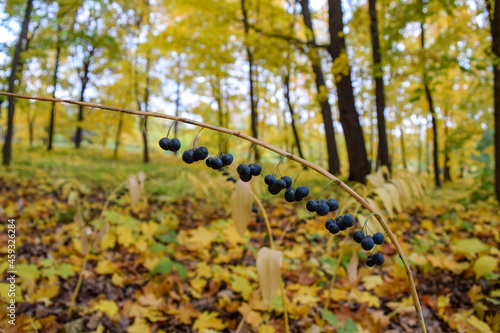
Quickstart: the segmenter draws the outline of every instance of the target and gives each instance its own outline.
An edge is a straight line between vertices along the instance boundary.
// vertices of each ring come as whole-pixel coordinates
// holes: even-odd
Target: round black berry
[[[361,243],[361,242],[365,237],[364,233],[361,231],[355,231],[353,234],[353,240],[357,243]]]
[[[346,225],[349,228],[355,225],[355,221],[354,217],[350,214],[345,214],[342,219],[342,223]]]
[[[308,196],[309,194],[309,188],[306,186],[299,186],[296,191],[296,196],[302,198],[304,198]]]
[[[338,209],[339,205],[337,201],[338,200],[333,199],[329,199],[327,202],[328,207],[329,205],[330,212],[332,212]]]
[[[328,219],[325,223],[325,228],[328,229],[329,229],[330,225],[333,224],[334,224],[334,220],[332,219]]]
[[[318,203],[315,201],[311,199],[312,200],[308,200],[306,204],[306,209],[310,212],[316,212],[316,210]]]
[[[275,180],[275,177],[272,175],[266,175],[264,179],[264,182],[268,185],[272,185]]]
[[[274,195],[278,194],[281,190],[277,189],[274,188],[273,185],[268,185],[268,189],[269,193],[273,194]]]
[[[384,243],[385,238],[383,234],[379,232],[378,232],[373,235],[373,240],[375,244],[380,245]]]
[[[240,176],[240,179],[245,182],[249,182],[252,178],[252,176],[253,175],[249,174],[245,176]]]
[[[325,203],[319,203],[316,208],[316,212],[318,215],[323,216],[327,215],[329,211],[328,205]]]
[[[367,236],[361,241],[361,245],[364,250],[367,251],[371,250],[374,246],[375,244],[371,236]]]
[[[286,185],[286,188],[288,188],[292,186],[292,179],[288,176],[283,176],[281,179],[285,181]]]
[[[336,223],[332,223],[329,227],[328,230],[330,233],[335,234],[339,233],[340,229],[338,225]]]
[[[238,175],[243,176],[247,176],[251,174],[250,171],[250,167],[249,169],[248,165],[241,163],[243,164],[238,165],[237,170]]]
[[[278,190],[278,193],[285,188],[286,188],[286,184],[285,180],[281,179],[278,179],[273,182],[272,187],[277,190]]]
[[[385,261],[385,259],[382,253],[378,252],[371,257],[376,265],[382,265]]]
[[[211,167],[215,170],[219,170],[223,168],[223,164],[220,158],[213,158],[211,162]]]
[[[260,175],[262,171],[262,167],[261,165],[256,163],[254,164],[252,163],[250,167],[250,171],[253,176],[258,176]]]
[[[284,197],[287,202],[294,202],[296,199],[296,192],[294,188],[292,187],[291,187],[286,190]]]
[[[317,201],[319,203],[317,204],[322,203],[326,204],[328,202],[324,199],[321,199]]]
[[[199,147],[194,150],[194,157],[198,160],[203,160],[208,157],[208,150],[206,147],[202,146],[203,147]]]
[[[183,161],[188,164],[192,164],[194,161],[193,151],[194,150],[190,149],[183,152],[182,157]]]
[[[159,146],[164,150],[168,150],[167,146],[169,141],[171,140],[165,137],[159,140]]]
[[[176,138],[172,138],[174,139],[169,140],[167,146],[168,150],[175,152],[176,152],[181,148],[181,144],[179,140]]]
[[[206,164],[208,167],[212,167],[212,166],[211,164],[214,158],[212,157],[208,157],[206,160]]]
[[[221,154],[219,158],[222,160],[224,166],[227,166],[232,164],[233,160],[233,156],[230,154],[223,154],[222,156]]]
[[[340,230],[342,230],[342,231],[347,229],[348,228],[347,224],[344,223],[342,219],[344,217],[340,216],[338,217],[337,217],[335,221],[337,225],[338,225]]]
[[[373,259],[373,255],[370,254],[367,258],[366,260],[366,264],[368,267],[372,267],[376,264],[375,263]]]
[[[252,207],[252,212],[254,213],[258,213],[258,209],[254,207],[253,209]]]

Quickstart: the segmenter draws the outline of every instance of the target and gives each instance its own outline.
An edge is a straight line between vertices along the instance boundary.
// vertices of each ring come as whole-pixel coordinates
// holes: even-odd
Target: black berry
[[[299,186],[296,191],[296,196],[302,199],[308,196],[309,194],[309,188],[306,186]]]
[[[361,243],[361,242],[365,237],[364,233],[361,231],[355,231],[353,234],[353,240],[357,243]]]
[[[316,212],[316,210],[318,203],[316,201],[312,200],[308,200],[306,204],[306,209],[310,212]]]
[[[329,211],[328,205],[325,203],[319,203],[316,208],[316,212],[318,215],[323,216],[327,215]]]
[[[328,229],[330,228],[328,227],[332,224],[334,224],[334,220],[332,219],[328,219],[325,223],[325,228]]]
[[[222,160],[224,166],[227,166],[232,164],[233,160],[233,156],[230,154],[223,154],[222,156],[221,154],[219,158]]]
[[[335,223],[333,223],[329,226],[328,231],[333,234],[337,234],[340,230],[339,226]]]
[[[169,139],[165,137],[159,140],[159,146],[164,150],[168,150],[167,145],[170,140],[171,139]]]
[[[347,229],[348,228],[347,223],[346,225],[343,221],[343,216],[338,216],[335,220],[336,223],[342,231]]]
[[[176,138],[172,138],[174,139],[169,140],[167,144],[168,151],[169,150],[175,152],[176,152],[181,148],[181,144],[179,140]]]
[[[371,250],[374,246],[375,244],[371,236],[367,236],[361,241],[361,245],[364,250],[367,251]]]
[[[262,167],[261,165],[256,163],[252,163],[250,166],[250,173],[254,176],[258,176],[260,175],[262,171]]]
[[[238,165],[237,169],[237,173],[242,177],[247,176],[251,174],[250,171],[250,167],[249,169],[248,165],[241,163],[243,164]]]
[[[249,182],[252,178],[252,176],[253,175],[249,174],[245,176],[240,176],[240,179],[245,182]]]
[[[286,190],[284,197],[287,202],[294,202],[296,199],[296,192],[294,188],[292,187],[291,187]]]
[[[382,265],[385,261],[385,259],[382,253],[378,252],[379,253],[375,253],[372,257],[373,261],[376,265]]]
[[[192,164],[194,161],[193,151],[190,149],[183,152],[182,157],[183,161],[188,164]]]
[[[203,160],[207,158],[209,153],[208,154],[208,150],[206,147],[202,146],[203,147],[199,147],[194,150],[194,154],[195,158],[199,160]]]
[[[346,225],[349,228],[355,225],[355,221],[354,217],[350,214],[345,214],[342,219],[342,223]]]
[[[264,179],[264,182],[268,185],[272,185],[275,180],[275,177],[272,175],[266,175]]]
[[[277,189],[274,188],[273,185],[268,185],[268,189],[269,193],[273,194],[274,195],[278,194],[281,190]]]
[[[383,234],[379,232],[378,232],[373,235],[373,240],[375,244],[380,245],[384,243],[385,238]]]
[[[278,190],[278,193],[285,188],[286,188],[286,184],[285,180],[281,179],[277,179],[272,183],[272,187],[277,190]]]
[[[254,213],[258,213],[258,209],[254,207],[253,209],[252,207],[252,212]]]
[[[206,165],[211,168],[212,166],[211,164],[214,158],[212,157],[208,157],[206,160]]]
[[[338,200],[333,199],[329,199],[327,202],[328,207],[329,205],[330,212],[332,212],[338,209],[339,205],[337,201]]]
[[[375,263],[373,259],[373,255],[370,254],[367,258],[366,260],[366,264],[368,267],[372,267],[376,264]]]
[[[287,188],[291,186],[292,186],[292,178],[291,178],[287,176],[284,176],[280,178],[283,179],[285,182]]]
[[[223,164],[220,158],[213,158],[211,162],[211,167],[215,170],[219,170],[223,168]]]

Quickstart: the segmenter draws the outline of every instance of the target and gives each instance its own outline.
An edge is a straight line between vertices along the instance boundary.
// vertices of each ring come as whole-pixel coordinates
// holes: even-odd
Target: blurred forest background
[[[169,114],[241,131],[321,166],[358,189],[392,226],[412,264],[430,331],[493,332],[500,331],[499,217],[500,171],[500,1],[486,0],[203,0],[5,0],[0,2],[0,90],[15,94],[76,100],[121,108]],[[365,255],[351,243],[328,239],[323,220],[313,220],[298,204],[286,208],[271,200],[261,184],[251,186],[261,196],[284,254],[283,278],[286,292],[268,309],[258,300],[255,251],[269,241],[259,207],[245,239],[230,228],[230,214],[221,208],[229,202],[233,186],[218,174],[194,165],[188,170],[180,159],[158,149],[158,140],[166,135],[172,121],[110,112],[70,104],[36,101],[0,95],[0,128],[3,164],[0,174],[0,218],[19,218],[20,305],[18,315],[23,331],[192,332],[240,331],[245,332],[283,332],[287,305],[291,331],[316,333],[324,328],[343,332],[418,331],[403,267],[390,242],[382,247],[387,263],[375,270],[364,266]],[[222,146],[240,163],[251,152],[249,160],[261,162],[267,175],[279,161],[275,155],[237,140],[205,129],[197,139],[213,154]],[[199,128],[177,122],[172,125],[170,135],[180,139],[183,149],[190,146]],[[308,170],[299,177],[316,197],[326,181]],[[353,203],[346,206],[362,226],[369,214]],[[140,195],[122,182],[135,176],[142,185]],[[294,178],[301,168],[285,161],[280,167]],[[330,187],[326,192],[342,202],[347,196]],[[0,282],[0,301],[7,296]],[[0,329],[13,329],[0,320]],[[326,299],[334,301],[321,311]],[[0,251],[5,254],[4,233]]]

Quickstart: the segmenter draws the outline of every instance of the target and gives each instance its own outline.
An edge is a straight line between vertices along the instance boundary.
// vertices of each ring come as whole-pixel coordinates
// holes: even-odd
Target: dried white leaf
[[[243,237],[251,218],[252,206],[253,200],[251,186],[247,183],[240,180],[237,183],[231,199],[231,215],[236,227],[238,233]]]
[[[141,193],[139,183],[138,183],[136,175],[131,175],[127,178],[126,185],[126,186],[130,194],[131,205],[132,209],[138,201]]]
[[[263,299],[266,304],[269,305],[276,290],[279,286],[281,282],[281,272],[283,257],[283,253],[278,250],[272,250],[266,247],[264,247],[259,250],[256,263],[258,275],[259,283]]]

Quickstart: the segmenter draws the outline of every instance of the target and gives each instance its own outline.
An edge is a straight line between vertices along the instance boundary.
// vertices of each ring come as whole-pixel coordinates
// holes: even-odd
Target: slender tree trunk
[[[448,134],[448,111],[446,107],[445,109],[445,119],[444,123],[445,139],[444,155],[445,153],[444,160],[444,182],[450,182],[452,181],[451,177],[450,162],[449,155]]]
[[[283,77],[284,87],[284,91],[285,99],[287,104],[291,119],[291,126],[293,133],[295,141],[296,146],[300,157],[304,158],[301,146],[301,144],[297,127],[295,121],[295,114],[293,106],[290,99],[290,75],[288,71],[287,73],[282,76]]]
[[[150,52],[149,50],[147,55],[146,70],[146,79],[144,91],[144,111],[149,111],[150,84]],[[143,120],[141,129],[143,141],[143,163],[149,163],[150,159],[149,158],[149,152],[147,132],[148,117],[144,117]]]
[[[404,136],[404,130],[403,125],[400,125],[400,138],[401,142],[402,158],[403,168],[406,169],[407,169],[407,163],[405,147]]]
[[[500,1],[496,0],[494,3],[494,9],[491,8],[493,1],[486,1],[490,21],[492,40],[492,50],[494,57],[494,81],[493,89],[494,97],[494,132],[495,177],[495,190],[498,202],[500,202],[500,69],[497,62],[500,57]]]
[[[26,6],[25,14],[17,43],[14,52],[11,65],[11,70],[9,78],[9,82],[8,93],[14,93],[15,89],[18,68],[21,58],[22,45],[27,36],[28,26],[30,21],[32,8],[33,8],[33,0],[28,0]],[[15,105],[15,101],[14,97],[8,96],[8,110],[7,129],[4,142],[3,153],[3,165],[10,165],[12,154],[12,144],[14,121]]]
[[[425,93],[429,107],[429,109],[432,119],[433,143],[433,154],[434,174],[436,188],[441,186],[439,166],[438,153],[438,143],[437,122],[435,110],[427,76],[425,65],[425,60],[424,58],[423,75],[423,82]],[[421,47],[423,51],[425,48],[425,38],[424,31],[425,17],[423,9],[423,0],[421,0],[422,8],[421,36]]]
[[[114,153],[113,155],[114,159],[117,159],[118,157],[118,153],[119,147],[121,143],[120,141],[122,128],[123,124],[123,113],[120,113],[119,122],[116,134],[115,143]]]
[[[28,120],[29,138],[29,146],[32,147],[33,147],[34,137],[34,126],[35,122],[36,114],[32,114],[31,105],[29,105],[28,110]]]
[[[337,89],[338,102],[340,114],[340,120],[343,127],[346,143],[349,161],[349,167],[350,171],[349,180],[366,183],[366,176],[370,170],[368,162],[364,138],[361,126],[359,122],[359,116],[356,110],[351,78],[351,70],[349,69],[347,75],[335,74],[335,81]],[[345,39],[343,33],[343,16],[341,0],[328,0],[329,6],[329,22],[330,44],[328,50],[332,58],[333,62],[343,55],[347,58],[345,43]]]
[[[422,136],[422,132],[421,129],[418,138],[418,173],[419,175],[422,173],[423,159],[423,151]]]
[[[178,69],[177,84],[176,92],[175,109],[175,116],[177,117],[179,116],[180,102],[180,98],[182,79],[182,67],[181,56],[179,56],[177,64]],[[177,138],[178,134],[178,122],[175,122],[173,126],[174,128],[174,137]],[[173,153],[176,155],[179,153],[177,151]]]
[[[254,66],[253,53],[251,49],[250,45],[246,44],[246,49],[248,60],[249,69],[248,69],[250,92],[251,114],[251,125],[252,135],[256,138],[258,138],[258,120],[257,101],[255,100],[254,81]],[[247,12],[245,4],[245,0],[241,0],[241,5],[242,9],[245,34],[247,36],[249,32],[249,28]],[[258,161],[259,157],[258,149],[254,149],[253,152],[254,152],[255,160]]]
[[[376,8],[376,0],[369,0],[369,12],[371,20],[370,28],[371,32],[371,38],[373,53],[374,70],[373,72],[375,83],[375,91],[377,115],[377,124],[379,140],[378,147],[378,154],[377,158],[381,165],[386,165],[391,172],[391,165],[388,148],[385,121],[385,99],[383,75],[379,39]]]
[[[57,36],[56,51],[54,68],[53,83],[53,90],[52,97],[54,98],[56,97],[56,93],[58,77],[59,60],[60,56],[61,46],[61,32],[62,28],[60,24],[58,24],[57,32]],[[55,111],[56,103],[52,102],[48,135],[48,145],[47,150],[52,150],[53,146],[53,138],[55,122]]]
[[[93,46],[85,58],[83,64],[83,74],[81,77],[81,84],[80,101],[84,103],[84,96],[87,85],[89,81],[90,65],[95,49]],[[83,105],[80,105],[78,115],[78,123],[75,135],[75,148],[78,149],[80,148],[82,139],[82,129],[80,125],[83,120]]]
[[[311,50],[309,56],[315,76],[315,81],[318,94],[318,100],[320,104],[324,124],[327,150],[328,154],[329,168],[329,172],[336,175],[340,174],[340,162],[337,148],[331,108],[328,100],[328,96],[326,84],[319,56],[317,50]],[[316,43],[315,38],[311,15],[309,7],[309,0],[301,0],[302,14],[306,28],[309,30],[308,37],[308,41],[314,44]]]

